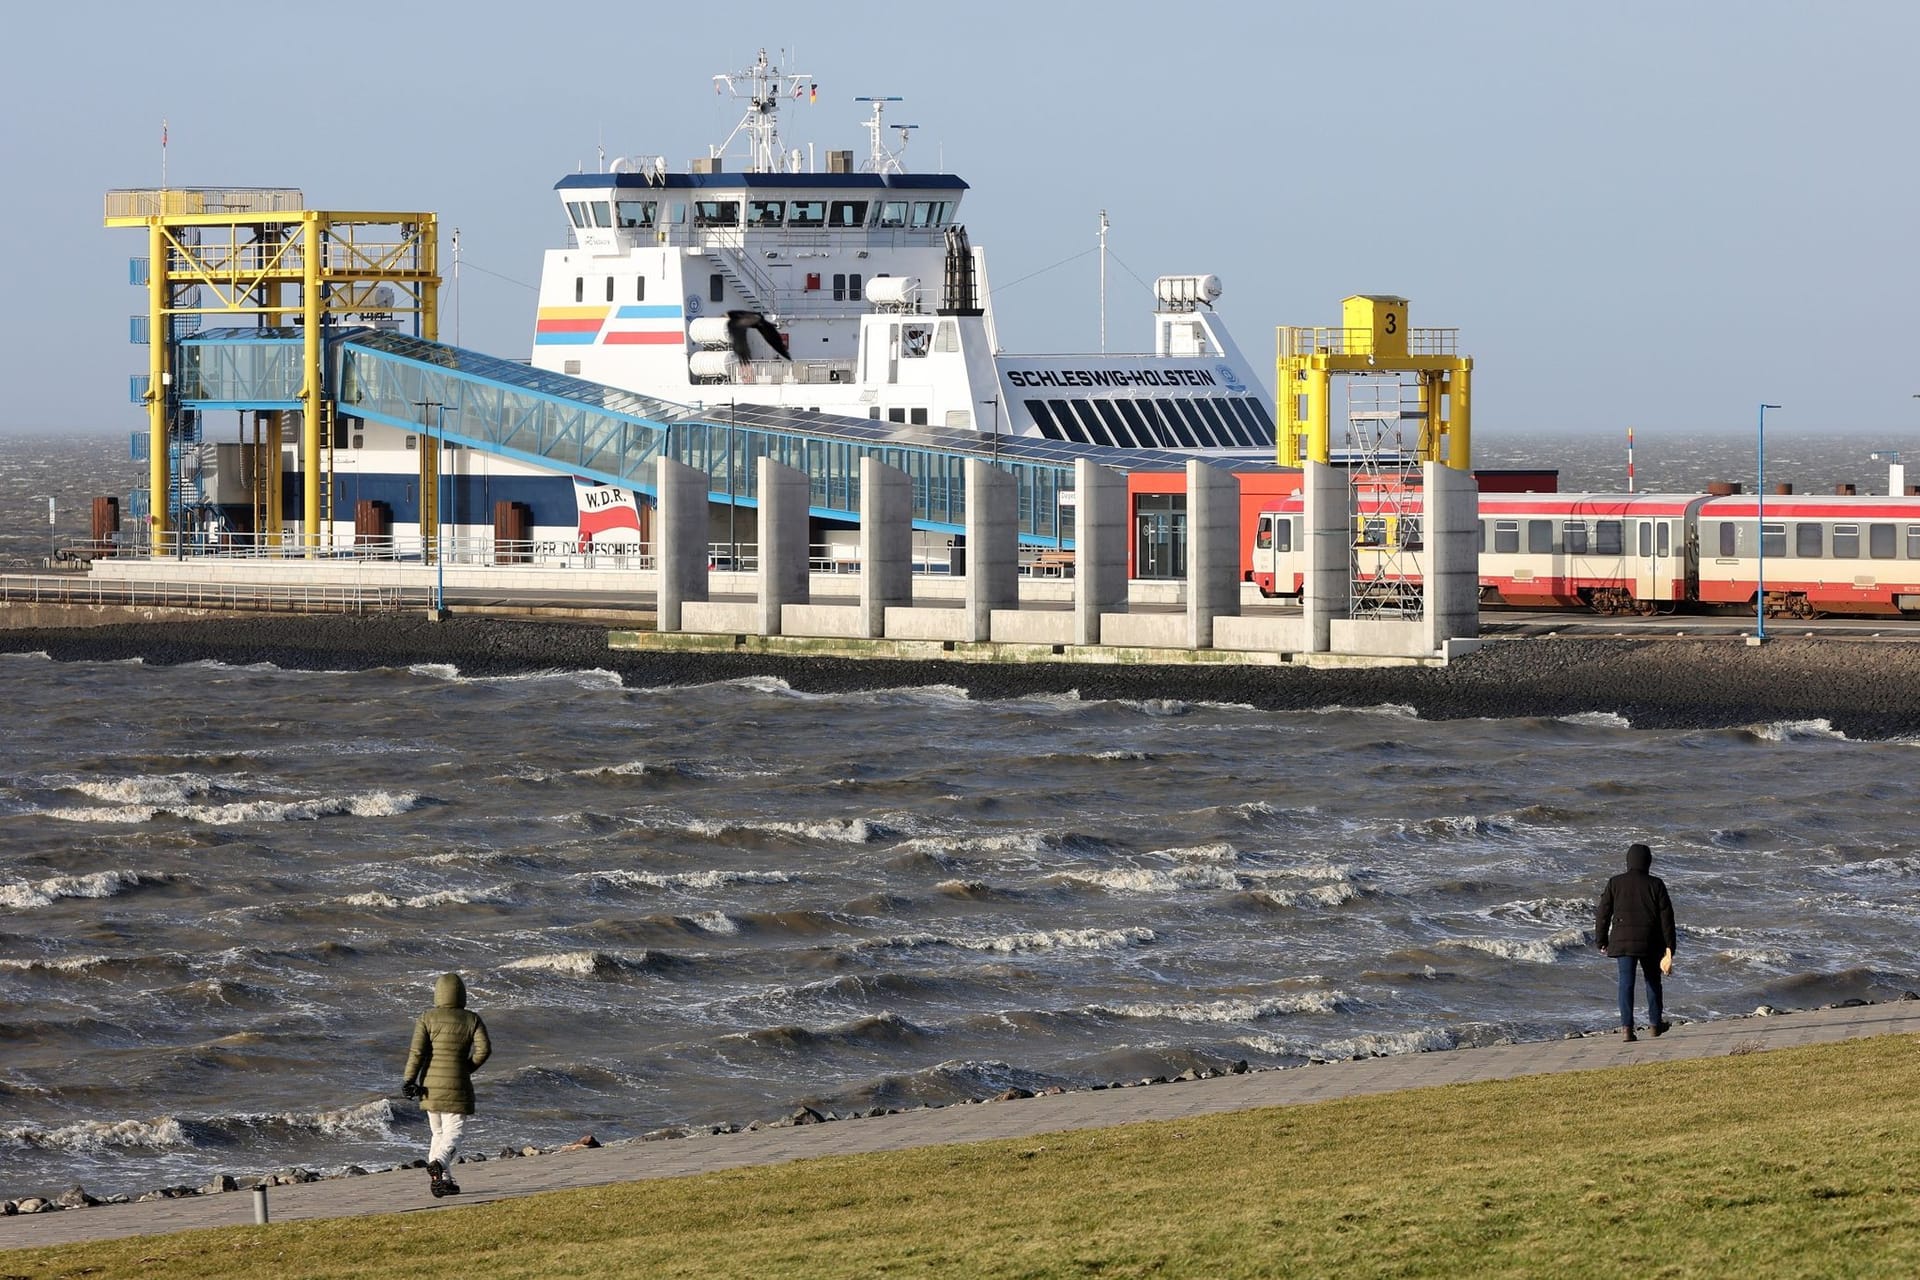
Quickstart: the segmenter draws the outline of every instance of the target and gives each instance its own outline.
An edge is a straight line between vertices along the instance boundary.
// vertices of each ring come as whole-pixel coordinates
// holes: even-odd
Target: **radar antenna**
[[[770,62],[765,48],[760,50],[754,65],[747,70],[714,75],[715,91],[748,103],[744,115],[724,142],[709,149],[711,159],[721,158],[744,132],[748,148],[747,173],[781,172],[785,157],[779,141],[778,114],[782,98],[809,99],[817,95],[817,85],[808,74],[784,73]]]
[[[886,103],[904,101],[901,96],[860,96],[854,100],[872,104],[870,118],[864,123],[870,137],[870,155],[864,170],[877,174],[905,173],[901,158],[909,142],[911,132],[920,126],[912,124],[890,126],[899,134],[898,149],[889,150],[882,139],[886,126],[883,116]]]

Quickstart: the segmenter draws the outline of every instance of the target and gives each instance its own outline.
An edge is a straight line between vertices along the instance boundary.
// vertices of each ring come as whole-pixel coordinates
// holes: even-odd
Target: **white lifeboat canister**
[[[695,344],[705,347],[725,347],[730,345],[729,320],[723,316],[704,316],[693,319],[689,326],[689,336]]]
[[[694,377],[726,379],[732,377],[732,355],[729,351],[702,350],[692,353],[689,359],[689,370]]]
[[[920,289],[919,277],[910,276],[886,276],[870,278],[866,283],[865,292],[869,301],[880,306],[902,306],[910,304],[916,299]]]

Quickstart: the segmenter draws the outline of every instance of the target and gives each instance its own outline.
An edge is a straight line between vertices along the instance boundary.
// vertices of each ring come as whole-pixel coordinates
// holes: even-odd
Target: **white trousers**
[[[446,1170],[451,1171],[455,1154],[467,1118],[464,1114],[427,1111],[426,1115],[430,1126],[431,1140],[428,1156],[429,1161],[438,1160]]]

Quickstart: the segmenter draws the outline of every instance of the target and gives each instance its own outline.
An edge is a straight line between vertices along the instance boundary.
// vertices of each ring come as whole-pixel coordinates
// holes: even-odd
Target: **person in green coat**
[[[466,1118],[476,1111],[470,1073],[486,1062],[492,1050],[486,1026],[477,1014],[465,1008],[467,989],[457,973],[444,973],[436,980],[434,1007],[417,1018],[403,1077],[403,1095],[420,1100],[429,1122],[431,1137],[427,1168],[433,1197],[459,1193],[459,1188],[449,1174]]]

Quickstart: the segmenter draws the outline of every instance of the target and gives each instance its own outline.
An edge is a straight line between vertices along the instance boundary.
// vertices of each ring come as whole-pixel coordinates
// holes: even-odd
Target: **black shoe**
[[[444,1167],[440,1161],[434,1159],[426,1165],[430,1180],[430,1192],[434,1198],[439,1198],[449,1193],[450,1181],[444,1177]],[[457,1191],[457,1187],[452,1188]]]
[[[1633,1042],[1638,1039],[1633,1028],[1629,1026],[1622,1029],[1622,1039],[1628,1042]]]
[[[461,1187],[450,1178],[443,1178],[441,1185],[441,1190],[440,1194],[448,1196],[461,1194]]]
[[[1662,1020],[1651,1027],[1651,1033],[1654,1037],[1658,1037],[1664,1034],[1671,1029],[1671,1024]]]

